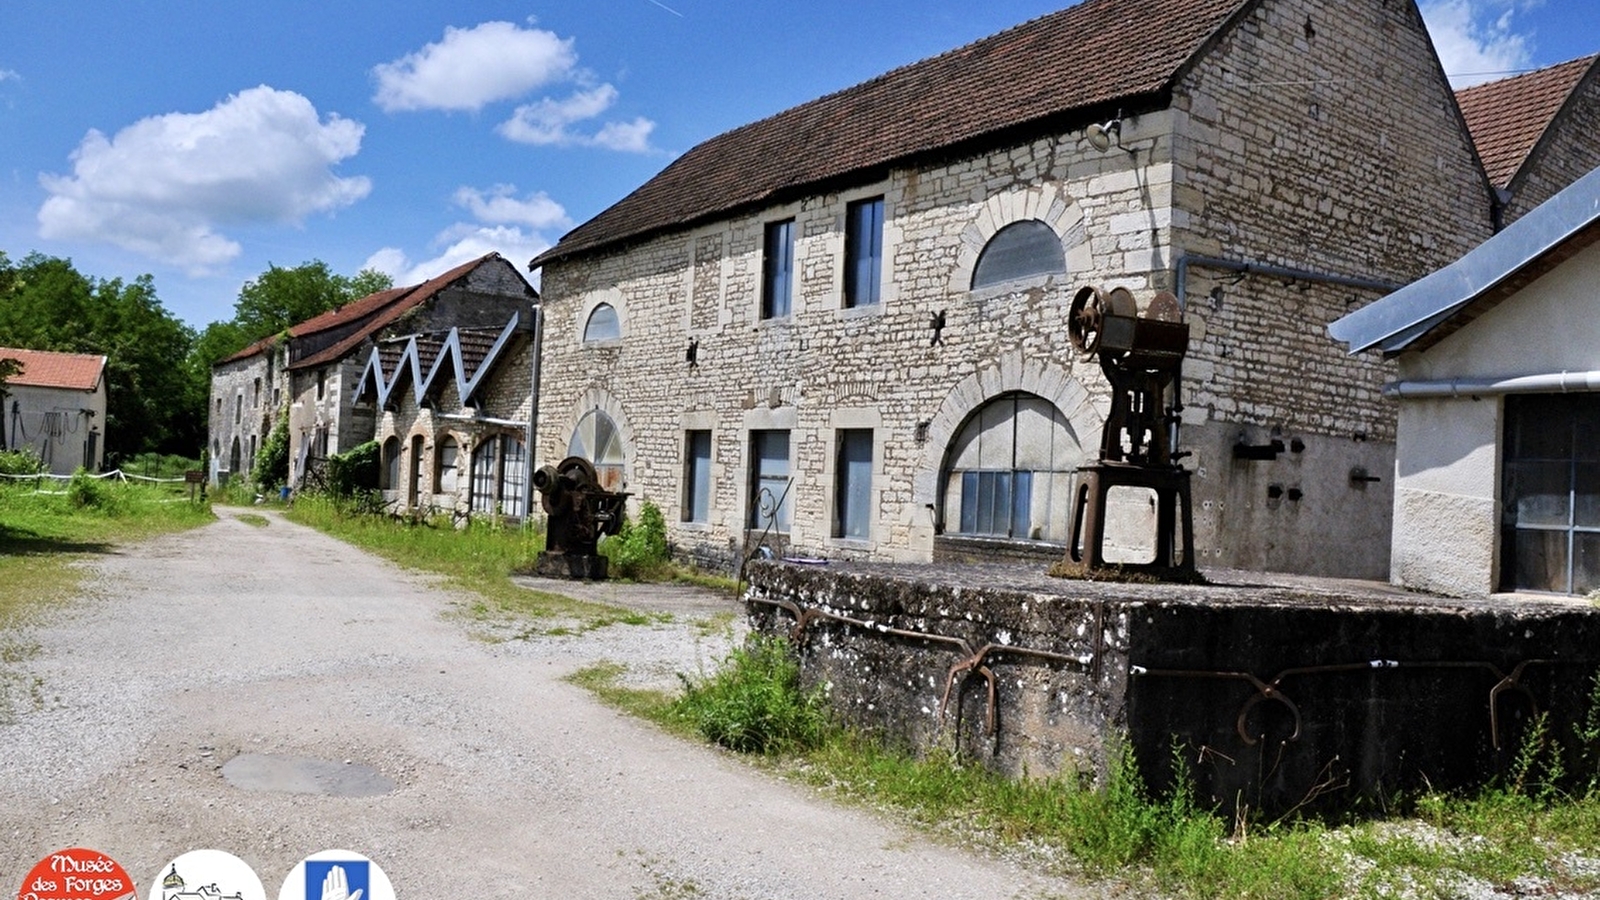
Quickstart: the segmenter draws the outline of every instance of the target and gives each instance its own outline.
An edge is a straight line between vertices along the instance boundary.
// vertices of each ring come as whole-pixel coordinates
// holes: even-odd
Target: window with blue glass
[[[884,205],[882,196],[850,203],[847,207],[846,228],[844,307],[851,308],[877,305],[880,301],[883,260],[883,227]]]
[[[963,535],[1060,542],[1066,539],[1068,522],[1066,516],[1075,471],[1084,461],[1083,450],[1067,420],[1052,403],[1039,396],[1019,392],[998,396],[972,413],[948,448],[943,478],[941,515],[944,529]]]
[[[712,434],[710,430],[692,430],[686,431],[682,512],[681,519],[686,522],[707,523],[710,519]]]
[[[750,527],[757,530],[771,529],[779,533],[789,533],[792,521],[792,501],[790,486],[790,433],[786,430],[755,430],[750,432],[750,492],[755,501],[750,504]]]
[[[786,317],[790,315],[794,264],[794,220],[790,219],[777,222],[768,223],[765,228],[763,259],[763,277],[761,318],[766,319]]]
[[[833,536],[841,538],[866,539],[870,536],[873,433],[871,429],[841,429],[837,434]]]

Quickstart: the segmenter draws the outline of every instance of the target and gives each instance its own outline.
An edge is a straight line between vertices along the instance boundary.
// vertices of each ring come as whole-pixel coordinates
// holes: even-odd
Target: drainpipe
[[[1181,313],[1186,307],[1186,286],[1188,269],[1192,265],[1241,273],[1243,275],[1259,275],[1328,284],[1391,293],[1404,285],[1385,281],[1317,272],[1308,270],[1194,254],[1183,254],[1176,260],[1175,291]],[[1168,445],[1175,450],[1178,446],[1179,414],[1182,410],[1181,399],[1182,369],[1181,363],[1174,377],[1172,405],[1167,409],[1171,419]]]
[[[539,407],[543,328],[544,319],[542,305],[536,302],[532,309],[532,360],[530,376],[530,409],[526,426],[526,467],[523,489],[524,514],[523,518],[524,528],[528,527],[532,517],[534,488],[532,482],[532,475],[535,470],[535,445]]]
[[[1401,398],[1474,398],[1485,395],[1499,395],[1513,393],[1567,393],[1600,391],[1600,369],[1590,371],[1550,373],[1500,378],[1398,381],[1386,384],[1382,391],[1387,396]]]

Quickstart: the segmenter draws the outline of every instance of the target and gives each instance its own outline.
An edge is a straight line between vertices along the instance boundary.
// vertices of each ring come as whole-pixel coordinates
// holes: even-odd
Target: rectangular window
[[[259,408],[261,404],[261,379],[258,377],[254,379],[253,390],[253,408]]]
[[[1594,394],[1509,395],[1505,399],[1505,436],[1503,454],[1503,506],[1501,584],[1503,589],[1583,594],[1600,586],[1600,406]]]
[[[881,275],[883,263],[883,197],[851,202],[847,207],[846,227],[844,304],[847,309],[879,304],[880,300]]]
[[[766,319],[786,317],[790,315],[792,290],[794,254],[794,220],[790,219],[778,222],[768,223],[765,228],[763,259],[763,278],[761,318]]]
[[[326,383],[326,370],[320,370],[317,372],[316,393],[316,399],[319,401],[324,399]]]
[[[238,424],[242,421],[242,404],[243,398],[242,393],[236,395],[235,416],[235,423]]]
[[[836,462],[833,537],[865,539],[869,537],[871,517],[871,493],[873,446],[873,433],[871,429],[845,429],[837,432],[838,439]]]
[[[709,523],[711,491],[711,432],[707,430],[690,430],[685,434],[685,453],[683,479],[682,522]]]
[[[775,532],[789,533],[792,522],[792,499],[790,487],[790,434],[786,429],[750,432],[750,493],[751,497],[749,523],[753,529],[765,530],[770,524]]]
[[[962,475],[960,532],[964,534],[1014,538],[1027,538],[1030,532],[1033,471],[1024,470],[1007,471],[966,471]]]

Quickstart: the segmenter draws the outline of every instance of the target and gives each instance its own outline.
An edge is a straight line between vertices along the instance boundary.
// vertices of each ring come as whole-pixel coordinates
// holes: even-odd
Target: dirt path
[[[253,865],[273,898],[289,868],[308,853],[338,847],[364,853],[382,866],[402,897],[415,898],[963,898],[1076,896],[1075,888],[1010,865],[935,844],[867,812],[845,808],[757,772],[720,752],[673,738],[606,708],[561,677],[602,658],[662,676],[721,658],[727,639],[694,624],[734,605],[693,591],[638,591],[635,602],[673,611],[671,623],[608,628],[585,635],[488,644],[430,581],[276,517],[260,528],[223,509],[221,522],[94,561],[91,595],[24,637],[41,648],[25,666],[42,679],[46,707],[0,729],[0,895],[8,895],[35,860],[63,846],[90,846],[117,858],[137,881],[141,898],[163,863],[197,847],[226,849]],[[223,776],[222,766],[241,754],[319,760],[393,781],[393,789],[367,797],[248,789]],[[629,590],[606,586],[617,603],[630,603]]]

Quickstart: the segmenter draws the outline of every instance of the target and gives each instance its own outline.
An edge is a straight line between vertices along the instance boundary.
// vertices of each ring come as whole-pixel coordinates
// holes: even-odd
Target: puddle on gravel
[[[386,794],[395,789],[396,783],[369,766],[353,762],[343,763],[311,758],[265,754],[241,754],[228,761],[222,768],[222,776],[232,786],[246,790],[317,794],[344,797],[366,797]]]

